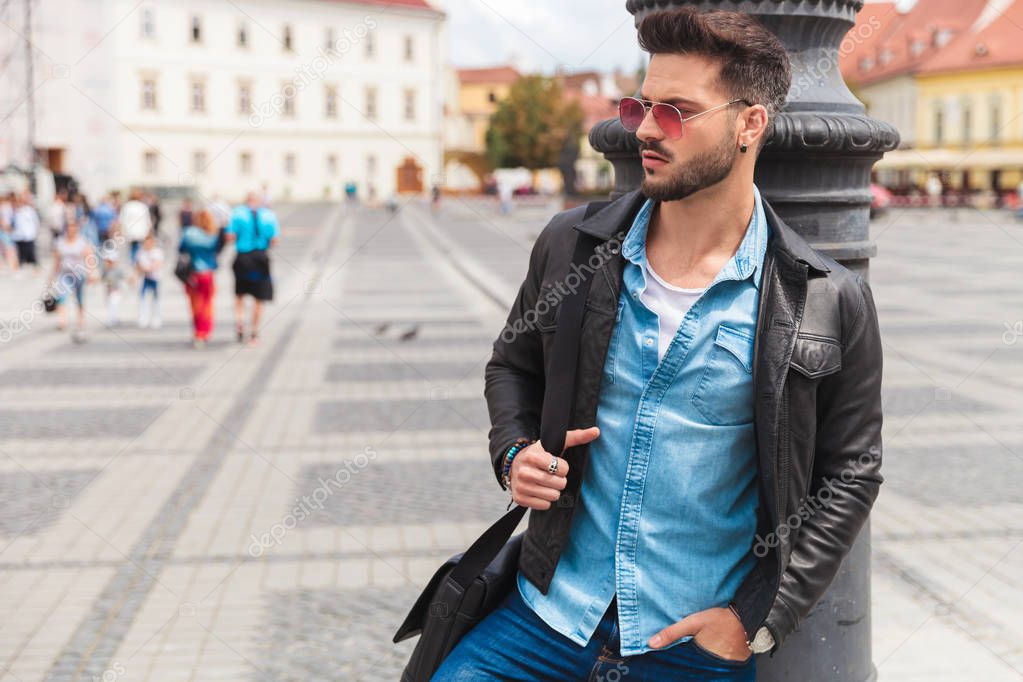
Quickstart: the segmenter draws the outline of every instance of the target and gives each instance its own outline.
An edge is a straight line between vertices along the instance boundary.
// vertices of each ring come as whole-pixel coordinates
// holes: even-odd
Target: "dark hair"
[[[787,53],[780,40],[753,16],[745,13],[720,10],[701,12],[690,6],[675,9],[655,11],[643,18],[638,27],[639,46],[649,53],[695,54],[722,62],[718,82],[731,99],[742,99],[751,104],[761,104],[767,109],[768,127],[760,141],[761,148],[770,135],[775,117],[784,104],[791,82],[791,68]]]

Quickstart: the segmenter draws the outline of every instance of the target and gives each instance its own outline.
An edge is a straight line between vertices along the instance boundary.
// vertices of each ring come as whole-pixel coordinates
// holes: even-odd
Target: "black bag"
[[[401,682],[428,682],[446,657],[465,633],[497,607],[514,587],[523,532],[510,537],[529,508],[518,504],[476,539],[469,549],[448,559],[435,573],[392,638],[395,644],[418,634],[420,638],[401,677]],[[585,301],[593,276],[583,278],[579,287],[562,301],[552,352],[550,375],[547,379],[541,417],[541,441],[546,451],[562,454],[574,396],[577,356]],[[572,262],[581,265],[587,262],[597,245],[597,239],[581,232],[577,236]],[[609,202],[592,202],[587,206],[586,218]]]
[[[175,267],[174,273],[177,278],[186,284],[195,272],[191,257],[188,252],[182,251],[179,252],[177,261]]]
[[[47,313],[51,313],[55,311],[57,307],[57,302],[56,298],[50,290],[47,290],[42,297],[44,308]]]

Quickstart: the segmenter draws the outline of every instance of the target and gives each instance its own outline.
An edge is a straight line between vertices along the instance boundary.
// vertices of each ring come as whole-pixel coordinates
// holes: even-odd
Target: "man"
[[[67,190],[63,189],[58,191],[46,212],[47,224],[51,234],[51,243],[55,244],[58,238],[64,234],[67,225],[69,205],[67,200],[68,196]]]
[[[31,193],[27,189],[15,196],[14,208],[12,219],[11,237],[17,250],[19,266],[31,265],[34,271],[38,269],[38,262],[36,252],[36,243],[40,226],[40,221],[38,213],[33,205]]]
[[[268,249],[278,244],[279,227],[276,215],[269,207],[263,206],[260,195],[251,191],[246,198],[246,203],[235,208],[226,231],[227,240],[235,244],[236,256],[233,266],[235,281],[235,322],[237,342],[242,343],[246,342],[245,323],[245,297],[250,296],[253,300],[251,324],[248,340],[250,345],[257,345],[263,302],[272,300],[273,290]]]
[[[537,239],[527,274],[486,369],[485,391],[492,422],[490,442],[495,475],[516,502],[532,509],[518,562],[517,582],[503,603],[461,639],[432,679],[577,680],[622,677],[648,680],[755,680],[754,653],[773,651],[793,630],[829,586],[867,517],[880,485],[881,344],[872,293],[862,278],[814,250],[777,216],[753,183],[756,157],[790,87],[790,67],[782,44],[750,15],[720,11],[701,14],[690,8],[649,14],[638,27],[640,44],[651,56],[639,101],[624,97],[620,107],[621,123],[639,139],[644,175],[641,189],[624,195],[585,220],[583,206],[556,215]],[[593,276],[585,307],[571,424],[564,453],[547,453],[536,439],[560,299],[578,276]],[[569,269],[576,236],[582,232],[602,240],[607,259],[578,272]]]
[[[162,213],[161,204],[159,198],[156,194],[150,192],[145,195],[145,201],[149,209],[152,228],[152,233],[155,237],[159,235],[159,229],[162,219]]]
[[[145,203],[143,191],[134,188],[129,195],[129,200],[121,207],[118,220],[118,228],[122,237],[128,241],[130,246],[130,261],[133,268],[136,263],[138,251],[143,241],[152,231],[152,220],[149,206]]]
[[[104,195],[97,206],[92,211],[92,218],[96,226],[98,238],[101,243],[106,241],[110,236],[111,227],[116,217],[117,213],[114,207],[113,200],[109,195]]]

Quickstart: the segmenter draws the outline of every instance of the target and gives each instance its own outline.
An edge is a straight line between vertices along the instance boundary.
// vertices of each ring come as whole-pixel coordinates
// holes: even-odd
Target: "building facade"
[[[36,0],[31,34],[35,77],[35,146],[41,162],[75,177],[90,195],[135,186],[238,198],[247,190],[264,189],[273,197],[307,199],[341,196],[345,183],[354,182],[361,197],[378,199],[402,192],[424,193],[442,170],[443,73],[446,55],[445,16],[422,0],[239,0],[229,3],[171,0]],[[0,164],[28,161],[28,119],[23,90],[16,84],[0,95],[11,116],[0,132]],[[14,54],[14,74],[27,72],[17,44],[25,36],[12,32],[2,38],[4,54]],[[7,11],[20,12],[14,0]]]
[[[963,196],[985,193],[994,204],[1012,198],[1023,179],[1023,39],[1023,0],[920,0],[906,13],[898,13],[893,3],[866,4],[845,41],[851,45],[841,63],[843,74],[866,105],[870,115],[896,125],[901,135],[900,148],[885,155],[876,165],[877,180],[903,193],[923,189],[929,180],[938,178],[945,192]]]

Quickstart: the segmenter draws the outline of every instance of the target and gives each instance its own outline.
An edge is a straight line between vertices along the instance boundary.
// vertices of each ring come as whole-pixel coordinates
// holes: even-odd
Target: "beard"
[[[666,166],[659,170],[660,177],[649,174],[644,168],[644,177],[641,184],[641,191],[644,196],[655,201],[675,201],[683,199],[701,190],[719,183],[729,175],[734,164],[737,152],[732,136],[722,136],[720,142],[714,147],[694,157],[683,165],[676,168]],[[656,142],[650,144],[640,143],[640,151],[649,150],[661,155],[670,162],[672,157]]]

